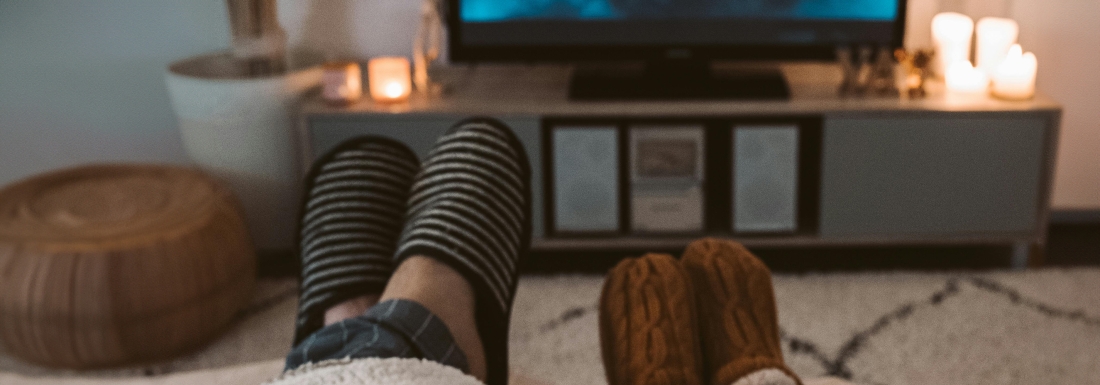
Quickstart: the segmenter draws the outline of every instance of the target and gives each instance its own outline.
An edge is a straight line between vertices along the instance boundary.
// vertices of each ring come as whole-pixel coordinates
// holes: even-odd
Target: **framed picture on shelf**
[[[630,143],[631,215],[631,230],[635,232],[654,233],[686,233],[703,231],[703,223],[704,140],[704,130],[702,126],[661,126],[637,125],[629,128]]]

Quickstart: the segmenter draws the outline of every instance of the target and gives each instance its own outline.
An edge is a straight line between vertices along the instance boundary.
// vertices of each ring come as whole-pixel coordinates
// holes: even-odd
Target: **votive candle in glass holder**
[[[331,62],[323,65],[322,86],[322,97],[331,104],[338,105],[345,105],[353,103],[359,100],[362,95],[362,79],[361,68],[359,64],[355,62]]]
[[[1019,27],[1016,21],[1010,19],[991,17],[979,19],[976,30],[977,38],[976,55],[976,66],[987,74],[992,75],[1008,53],[1011,46],[1017,43],[1019,32]]]
[[[412,91],[410,61],[404,57],[379,57],[368,61],[368,76],[370,95],[376,101],[382,103],[393,103],[406,101]]]
[[[945,73],[946,96],[950,99],[957,100],[981,99],[987,97],[989,92],[989,77],[985,73],[978,69],[974,68],[970,61],[960,61],[953,64]]]
[[[974,29],[974,21],[968,16],[953,12],[938,13],[933,19],[932,26],[933,39],[936,51],[935,64],[933,70],[939,76],[946,76],[946,72],[954,63],[962,61],[969,61],[972,40]]]
[[[1035,55],[1031,52],[1023,53],[1022,47],[1018,44],[1012,46],[1007,55],[997,68],[992,77],[992,94],[998,98],[1010,100],[1027,100],[1034,97],[1036,90],[1037,60]]]

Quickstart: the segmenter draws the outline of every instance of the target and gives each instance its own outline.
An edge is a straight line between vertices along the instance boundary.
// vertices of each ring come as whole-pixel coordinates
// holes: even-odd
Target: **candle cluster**
[[[1014,20],[990,17],[980,19],[976,26],[970,17],[957,13],[947,12],[933,17],[933,39],[937,50],[936,71],[943,74],[949,97],[960,98],[982,98],[992,93],[996,97],[1012,100],[1025,100],[1034,97],[1037,62],[1034,53],[1024,53],[1017,41],[1019,34],[1019,26]],[[971,42],[976,31],[977,37],[975,56],[977,67],[970,60]]]

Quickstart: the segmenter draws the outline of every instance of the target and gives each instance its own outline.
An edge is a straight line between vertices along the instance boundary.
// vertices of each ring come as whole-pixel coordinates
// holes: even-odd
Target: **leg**
[[[370,308],[363,314],[328,325],[312,334],[289,353],[286,360],[286,370],[294,369],[305,364],[347,359],[390,358],[424,359],[452,367],[465,372],[470,372],[464,353],[451,334],[449,326],[430,310],[419,303],[408,299],[393,298],[385,300]]]
[[[762,262],[741,245],[733,241],[708,238],[692,242],[684,252],[682,263],[690,276],[695,291],[696,305],[699,312],[701,343],[712,383],[740,385],[745,384],[790,385],[800,384],[797,376],[784,363],[780,342],[777,312],[770,271]]]
[[[1012,269],[1017,270],[1023,270],[1027,268],[1029,264],[1029,260],[1031,256],[1032,243],[1029,241],[1016,241],[1013,245],[1011,264]]]
[[[362,314],[379,302],[380,295],[374,294],[370,295],[366,295],[353,298],[336,305],[326,310],[324,314],[324,321],[323,325],[326,326],[351,318],[358,316]]]
[[[400,269],[441,271],[440,276],[461,276],[457,283],[445,286],[410,285],[414,290],[429,291],[416,298],[444,318],[472,363],[484,357],[484,381],[490,385],[504,384],[508,381],[507,344],[511,307],[516,288],[519,260],[526,252],[530,241],[530,168],[523,146],[509,129],[499,122],[486,119],[473,119],[457,125],[442,136],[426,160],[411,193],[406,224],[396,255]],[[443,299],[438,298],[440,288],[463,287],[457,292],[468,293],[472,303],[449,302],[450,293]],[[383,297],[392,298],[405,278],[394,278]],[[410,273],[408,282],[416,282],[417,275]],[[433,261],[413,262],[424,257]],[[476,352],[478,343],[482,346],[481,353]]]
[[[475,300],[473,289],[463,276],[445,264],[430,258],[419,256],[414,256],[404,261],[397,269],[382,296],[381,300],[405,299],[418,302],[442,320],[449,330],[461,352],[465,355],[468,366],[468,373],[482,381],[486,378],[484,353],[474,314]]]
[[[306,180],[298,243],[302,263],[299,308],[294,344],[298,344],[322,327],[360,314],[375,303],[393,270],[392,257],[402,226],[405,203],[414,178],[419,169],[419,162],[409,148],[397,142],[379,137],[363,137],[346,141],[316,161]]]
[[[623,260],[608,273],[600,298],[599,327],[602,355],[609,384],[688,385],[701,385],[707,383],[705,378],[692,287],[688,274],[677,260],[666,254],[647,254],[643,257]]]

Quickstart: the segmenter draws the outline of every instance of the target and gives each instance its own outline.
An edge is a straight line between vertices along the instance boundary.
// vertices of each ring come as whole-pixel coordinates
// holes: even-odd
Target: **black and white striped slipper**
[[[328,308],[358,296],[381,293],[394,270],[393,257],[403,224],[409,192],[420,167],[416,155],[403,144],[387,138],[366,136],[347,140],[316,161],[306,179],[298,236],[301,267],[299,308],[294,341],[295,346],[322,327],[324,314]]]
[[[499,121],[483,118],[473,118],[459,123],[442,136],[426,159],[411,192],[405,226],[396,256],[397,263],[414,255],[430,257],[447,264],[464,275],[474,289],[476,297],[476,320],[485,351],[488,385],[506,384],[508,379],[507,350],[508,330],[520,259],[528,250],[531,236],[530,211],[530,166],[523,146],[509,128]]]

